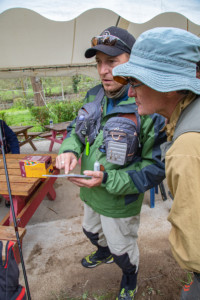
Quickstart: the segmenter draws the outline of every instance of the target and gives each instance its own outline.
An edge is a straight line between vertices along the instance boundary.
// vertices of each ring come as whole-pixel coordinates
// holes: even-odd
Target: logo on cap
[[[105,35],[111,35],[109,31],[104,31],[106,32],[103,32],[102,36]]]

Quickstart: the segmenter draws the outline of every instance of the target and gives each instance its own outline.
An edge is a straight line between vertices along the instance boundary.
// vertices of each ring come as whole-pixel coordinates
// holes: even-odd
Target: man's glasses
[[[123,85],[125,85],[129,84],[133,87],[131,88],[134,88],[144,85],[144,83],[140,83],[136,84],[135,81],[135,79],[131,77],[115,76],[114,75],[114,80]]]
[[[109,35],[103,35],[101,36],[96,36],[92,38],[91,43],[92,47],[96,46],[97,45],[101,44],[109,46],[114,46],[118,43],[122,43],[124,45],[131,51],[131,48],[123,41],[119,38],[115,36]]]

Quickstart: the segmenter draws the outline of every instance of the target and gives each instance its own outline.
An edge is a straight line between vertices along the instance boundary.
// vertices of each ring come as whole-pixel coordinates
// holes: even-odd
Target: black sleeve
[[[19,144],[18,140],[16,135],[7,124],[3,121],[1,121],[2,132],[4,140],[5,153],[6,152],[8,152],[8,148],[10,150],[12,154],[18,154],[20,153]]]

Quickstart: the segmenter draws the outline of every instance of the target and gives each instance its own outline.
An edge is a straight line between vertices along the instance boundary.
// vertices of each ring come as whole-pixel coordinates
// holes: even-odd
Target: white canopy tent
[[[0,78],[11,78],[27,76],[67,76],[79,73],[86,74],[95,77],[97,76],[94,58],[90,59],[85,59],[84,54],[85,50],[90,46],[90,41],[93,36],[100,34],[104,28],[114,25],[127,29],[131,33],[137,38],[142,32],[153,27],[164,26],[178,27],[189,31],[200,36],[200,0],[181,0],[143,0],[141,4],[134,0],[122,0],[120,8],[118,4],[121,3],[115,0],[116,5],[113,5],[114,9],[103,8],[97,7],[97,1],[93,1],[92,9],[85,11],[85,8],[79,6],[75,15],[75,9],[66,21],[58,21],[47,19],[48,14],[43,10],[39,14],[39,10],[26,7],[12,7],[3,11],[0,15]],[[57,4],[64,2],[61,0],[55,1],[63,14],[63,9]],[[68,10],[65,6],[66,15],[71,9],[69,5]],[[47,6],[51,5],[51,1],[49,0]],[[170,6],[168,2],[174,3]],[[81,10],[83,12],[78,15]]]

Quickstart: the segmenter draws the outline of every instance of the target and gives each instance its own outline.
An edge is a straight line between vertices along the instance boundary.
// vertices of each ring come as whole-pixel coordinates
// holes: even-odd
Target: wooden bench
[[[41,136],[39,135],[42,134],[42,132],[28,132],[27,135],[33,137]],[[22,137],[24,136],[24,135],[22,133],[17,136]]]
[[[52,134],[49,130],[49,132],[44,132],[40,134],[41,139],[42,138],[46,138],[52,136]]]
[[[15,256],[17,263],[20,263],[20,257],[18,245],[16,236],[15,231],[13,226],[0,226],[0,239],[3,243],[3,247],[2,256],[3,261],[5,261],[5,250],[7,241],[13,241],[14,243],[14,250]],[[18,227],[18,231],[20,240],[21,248],[22,246],[22,240],[26,232],[26,230],[27,229]]]
[[[32,147],[36,149],[33,150],[37,150],[35,146],[32,142],[33,139],[37,137],[43,138],[47,138],[52,136],[52,135],[51,131],[48,131],[44,132],[27,132],[28,139],[26,140],[26,144],[27,142],[31,143]],[[19,142],[20,147],[21,146],[25,144],[25,141],[21,141],[23,142]],[[23,134],[20,134],[17,136],[23,138]]]
[[[24,134],[22,133],[18,134],[17,136],[19,139],[19,145],[20,147],[27,143],[29,143],[36,152],[37,149],[33,143],[32,140],[37,137],[41,135],[43,133],[41,132],[27,132],[25,140],[24,139]],[[20,141],[22,139],[24,140]]]

